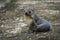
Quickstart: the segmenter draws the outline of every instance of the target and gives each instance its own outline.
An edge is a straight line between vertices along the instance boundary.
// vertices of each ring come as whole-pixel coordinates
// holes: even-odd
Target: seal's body
[[[50,23],[46,20],[42,19],[36,15],[34,11],[32,10],[34,9],[29,8],[25,8],[24,11],[25,11],[25,15],[31,18],[32,20],[31,24],[30,25],[30,29],[32,29],[34,31],[40,32],[44,32],[49,31],[51,27]]]
[[[35,14],[32,18],[32,21],[31,26],[35,28],[36,30],[35,31],[41,32],[45,32],[50,30],[50,26],[51,27],[49,22],[46,20],[42,19],[36,15]]]

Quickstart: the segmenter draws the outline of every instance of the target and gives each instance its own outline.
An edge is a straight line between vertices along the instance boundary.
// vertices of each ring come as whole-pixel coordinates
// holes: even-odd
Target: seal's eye
[[[28,12],[31,13],[31,11]]]
[[[28,16],[28,13],[26,11],[25,15]]]

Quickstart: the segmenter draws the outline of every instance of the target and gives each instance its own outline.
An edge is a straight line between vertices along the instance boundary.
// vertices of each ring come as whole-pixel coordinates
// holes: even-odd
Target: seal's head
[[[26,16],[31,17],[32,15],[33,13],[34,15],[34,10],[31,8],[25,8],[24,11]]]

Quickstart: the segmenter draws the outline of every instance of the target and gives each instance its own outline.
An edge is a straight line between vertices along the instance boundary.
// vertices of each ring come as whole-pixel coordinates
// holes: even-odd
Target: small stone
[[[16,18],[16,21],[20,19],[18,18]]]
[[[27,36],[28,39],[30,36]]]
[[[58,39],[60,39],[59,37]]]
[[[46,35],[48,33],[43,33]]]
[[[30,37],[29,40],[32,40]]]
[[[35,35],[38,36],[39,36],[39,34]]]
[[[52,14],[54,13],[49,13]]]
[[[1,25],[1,27],[4,27],[4,25]]]

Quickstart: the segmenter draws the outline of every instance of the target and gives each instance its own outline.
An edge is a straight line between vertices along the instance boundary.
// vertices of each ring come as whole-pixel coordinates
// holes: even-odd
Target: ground
[[[60,2],[48,2],[34,1],[31,2],[27,1],[29,2],[26,1],[24,2],[20,0],[17,1],[16,3],[15,0],[12,4],[12,6],[9,2],[10,6],[7,6],[7,10],[5,9],[0,10],[0,40],[60,40],[60,30],[59,32],[60,28],[60,16],[59,18],[60,14],[60,4],[59,6]],[[23,20],[25,20],[24,15],[24,11],[22,10],[26,7],[30,7],[33,8],[36,12],[37,15],[43,19],[44,19],[48,20],[51,24],[51,28],[52,26],[51,31],[47,32],[33,33],[28,34],[27,32],[29,27],[29,26],[29,25],[25,24],[27,23]],[[28,27],[25,27],[27,26],[28,26]],[[4,11],[3,12],[3,10],[4,10]]]

